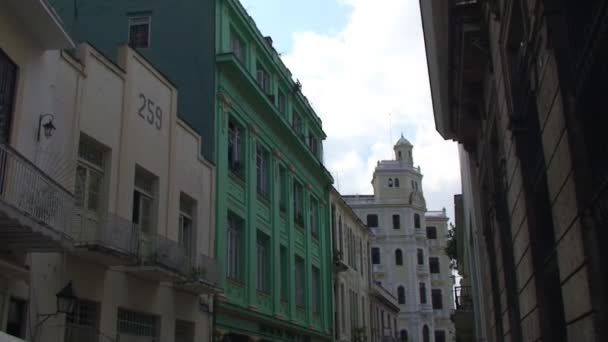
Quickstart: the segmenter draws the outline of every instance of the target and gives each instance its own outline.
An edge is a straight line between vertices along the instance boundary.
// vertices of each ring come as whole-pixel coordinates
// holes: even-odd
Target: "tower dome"
[[[401,133],[401,136],[394,146],[395,160],[401,161],[405,161],[408,165],[413,165],[413,158],[412,153],[413,145]]]

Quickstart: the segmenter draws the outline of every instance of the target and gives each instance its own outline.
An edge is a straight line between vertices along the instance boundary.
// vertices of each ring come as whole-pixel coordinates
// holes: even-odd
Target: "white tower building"
[[[444,213],[441,220],[437,223],[436,214],[432,217],[435,234],[431,232],[430,239],[427,235],[426,203],[423,194],[421,169],[414,166],[413,155],[413,145],[402,135],[394,147],[395,159],[379,161],[374,171],[372,182],[374,194],[345,196],[345,200],[371,229],[374,234],[371,251],[373,280],[379,283],[397,297],[400,309],[397,323],[399,340],[411,342],[443,342],[452,340],[453,328],[449,320],[453,307],[449,285],[444,286],[438,291],[434,286],[441,284],[450,284],[451,280],[448,260],[443,249],[438,246],[439,241],[431,241],[440,236],[444,246],[447,233],[447,218]],[[436,317],[447,317],[447,322]],[[431,274],[430,263],[435,273]]]

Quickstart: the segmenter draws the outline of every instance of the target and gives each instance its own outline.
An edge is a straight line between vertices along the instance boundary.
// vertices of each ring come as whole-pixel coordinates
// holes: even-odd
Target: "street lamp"
[[[57,301],[56,312],[48,314],[39,314],[38,316],[42,318],[36,325],[34,331],[34,336],[33,340],[36,341],[36,336],[39,332],[39,328],[50,318],[55,316],[59,314],[69,314],[73,313],[75,308],[78,301],[78,298],[75,293],[72,286],[71,280],[67,285],[62,288],[56,295]]]
[[[48,113],[46,114],[40,115],[39,120],[39,125],[38,129],[37,140],[40,141],[41,133],[44,132],[44,137],[49,138],[52,136],[53,132],[56,128],[53,123],[54,118],[53,114]],[[43,120],[46,118],[50,118],[46,121],[43,125]]]
[[[67,285],[56,294],[57,300],[57,313],[63,313],[68,314],[73,312],[77,302],[78,298],[77,298],[73,289],[71,280]]]

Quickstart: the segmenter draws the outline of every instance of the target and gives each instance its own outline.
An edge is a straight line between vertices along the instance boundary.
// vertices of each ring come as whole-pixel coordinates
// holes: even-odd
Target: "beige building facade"
[[[358,217],[342,198],[338,191],[334,187],[330,193],[333,250],[334,276],[334,325],[336,341],[368,341],[372,334],[371,318],[370,287],[371,278],[369,253],[370,249],[371,231]]]
[[[218,270],[212,257],[214,242],[214,168],[200,157],[201,138],[177,117],[177,88],[138,54],[127,47],[120,47],[118,64],[112,63],[92,47],[83,43],[70,53],[58,49],[74,47],[45,1],[20,2],[8,1],[0,13],[0,47],[4,56],[4,67],[11,66],[16,75],[13,81],[3,79],[4,85],[13,87],[15,96],[10,113],[1,113],[10,119],[9,139],[3,143],[2,214],[7,217],[0,225],[0,234],[3,238],[2,255],[19,279],[8,277],[0,291],[0,329],[36,341],[79,340],[119,341],[182,341],[211,340],[211,295],[217,291]],[[69,285],[78,299],[71,313],[58,313],[56,294]],[[20,13],[32,13],[32,5],[41,13],[36,23],[21,19]],[[45,19],[50,24],[34,36],[30,35]],[[23,325],[13,327],[15,316],[22,315]]]

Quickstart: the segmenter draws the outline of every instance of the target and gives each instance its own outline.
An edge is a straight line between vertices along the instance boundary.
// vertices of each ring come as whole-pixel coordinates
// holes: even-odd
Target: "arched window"
[[[430,340],[429,329],[427,325],[424,325],[422,331],[423,338],[423,342],[430,342]]]
[[[415,215],[414,213],[414,227],[416,228],[420,228],[421,226],[420,219],[420,215],[416,213]]]
[[[402,158],[402,151],[398,151],[398,160],[401,160]]]
[[[397,178],[396,177],[394,181],[395,183],[395,187],[400,187],[399,179]]]
[[[400,331],[400,338],[401,342],[406,342],[408,338],[408,334],[407,330],[404,329]]]
[[[398,290],[398,300],[399,304],[405,304],[405,290],[403,286],[399,286],[397,292]]]
[[[389,187],[393,187],[393,180],[394,179],[390,178],[388,180],[388,185]]]
[[[403,265],[403,255],[401,250],[399,249],[398,248],[395,252],[395,261],[396,265]]]

